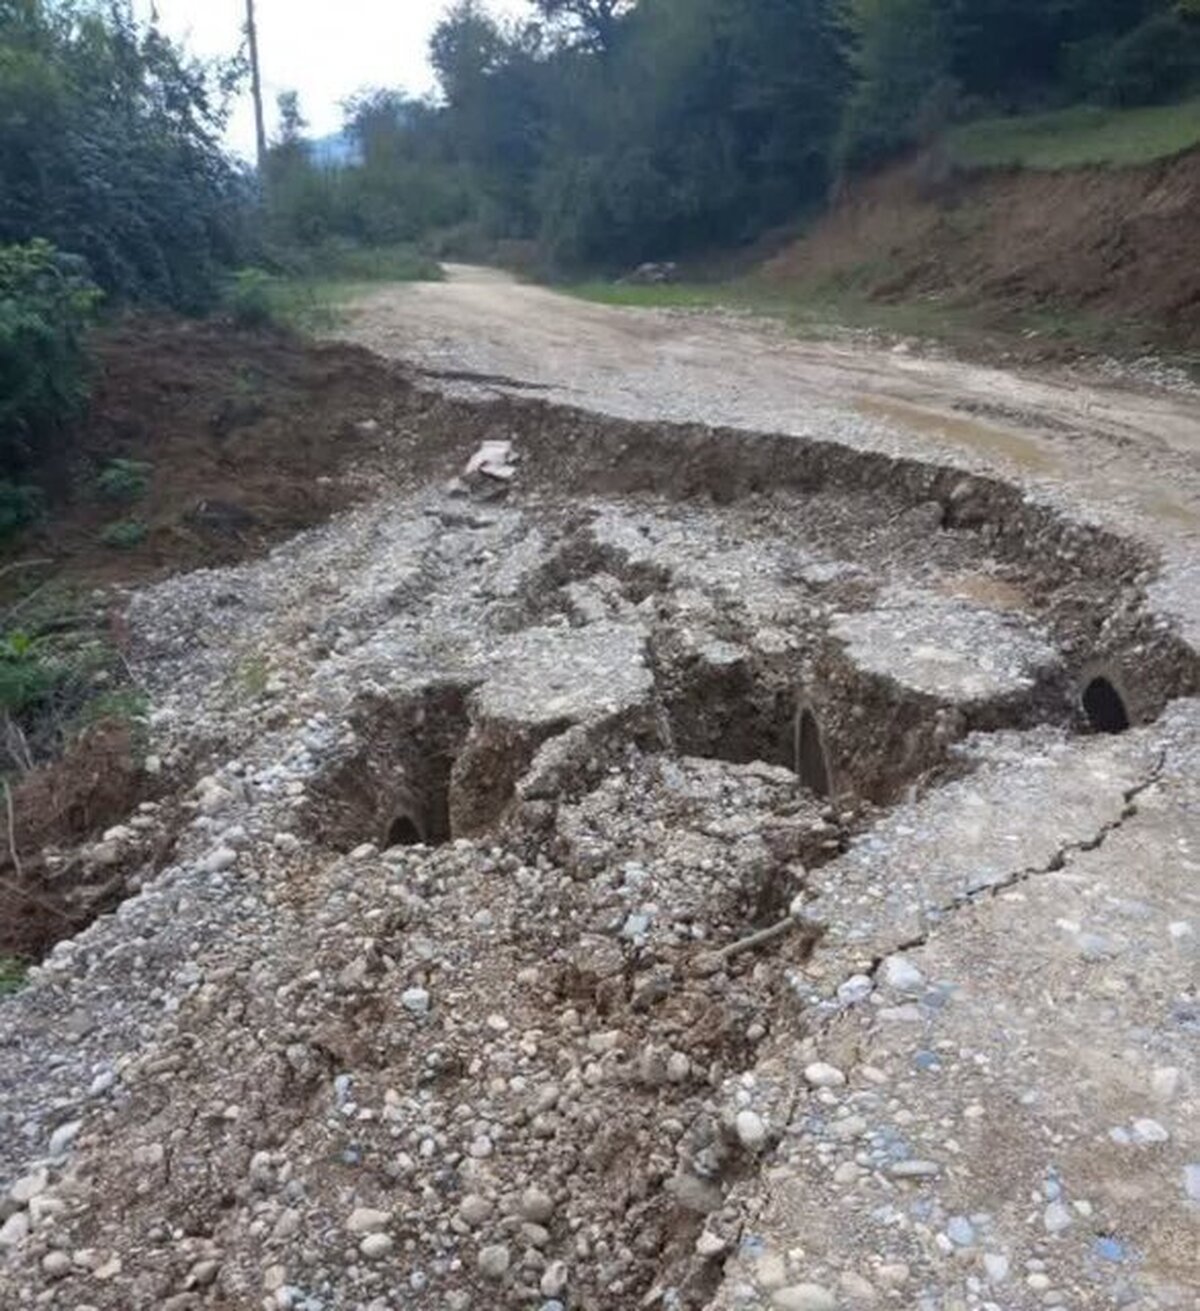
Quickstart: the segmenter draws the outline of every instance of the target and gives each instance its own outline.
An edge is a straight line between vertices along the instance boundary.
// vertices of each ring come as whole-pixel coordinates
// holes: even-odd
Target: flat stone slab
[[[612,623],[594,623],[582,628],[546,627],[523,630],[497,647],[487,665],[491,673],[475,695],[475,721],[496,721],[534,726],[557,723],[580,723],[593,718],[610,716],[640,705],[652,695],[654,680],[645,657],[645,631],[638,626]]]
[[[953,598],[912,588],[892,588],[884,593],[878,605],[870,610],[838,616],[831,627],[834,635],[846,644],[848,656],[860,669],[916,692],[951,703],[968,704],[1029,691],[1040,672],[1059,664],[1057,653],[1039,628],[1020,615],[1000,613]]]
[[[1158,730],[1151,728],[1118,736],[1068,737],[1052,728],[974,736],[960,750],[973,771],[924,797],[897,807],[861,836],[846,854],[810,875],[816,895],[810,912],[828,926],[827,938],[808,969],[824,978],[839,978],[859,967],[865,958],[927,933],[963,901],[1021,877],[1023,873],[1050,868],[1068,849],[1089,843],[1122,817],[1126,795],[1150,778],[1160,751]]]

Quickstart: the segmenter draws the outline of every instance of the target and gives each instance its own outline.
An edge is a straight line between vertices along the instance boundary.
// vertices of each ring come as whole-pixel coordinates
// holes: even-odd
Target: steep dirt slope
[[[938,296],[954,303],[1005,313],[1044,310],[1088,313],[1143,332],[1150,339],[1188,348],[1200,343],[1200,262],[1192,255],[1200,241],[1200,150],[1140,168],[1095,168],[1050,172],[1011,170],[965,173],[923,157],[856,184],[808,236],[773,259],[763,271],[769,279],[788,282],[856,285],[882,301]]]

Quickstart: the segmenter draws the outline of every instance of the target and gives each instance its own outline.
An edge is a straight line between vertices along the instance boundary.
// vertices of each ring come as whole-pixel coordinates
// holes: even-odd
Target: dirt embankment
[[[59,582],[133,582],[183,569],[232,563],[325,518],[360,497],[378,470],[381,432],[395,411],[400,386],[396,371],[363,351],[341,346],[316,346],[286,334],[240,331],[222,322],[138,317],[99,331],[93,341],[94,371],[88,411],[66,441],[59,466],[41,473],[50,493],[45,521],[16,545],[17,555],[52,559]],[[149,467],[145,493],[124,501],[104,497],[97,478],[112,460],[140,461]],[[123,519],[143,526],[145,536],[128,544],[106,544],[104,531]]]
[[[354,347],[316,345],[285,334],[240,332],[225,323],[137,317],[103,330],[95,337],[93,389],[87,412],[64,441],[55,467],[39,471],[48,493],[44,519],[12,544],[0,568],[0,772],[5,780],[0,806],[0,956],[38,957],[52,942],[77,930],[125,894],[124,871],[99,863],[87,870],[57,852],[103,831],[161,793],[164,782],[146,768],[139,686],[130,671],[120,595],[109,590],[193,569],[237,563],[359,501],[405,469],[409,426],[400,420],[423,405],[398,368]],[[145,468],[145,486],[123,498],[106,497],[100,474],[119,459]],[[117,523],[136,527],[137,534],[116,543],[107,536]],[[36,677],[41,690],[21,691]]]
[[[947,168],[928,158],[910,162],[855,184],[809,235],[766,264],[765,275],[781,281],[854,286],[881,302],[933,298],[983,312],[999,321],[1039,312],[1083,315],[1111,322],[1121,333],[1158,344],[1188,349],[1200,345],[1200,263],[1192,255],[1200,243],[1200,150],[1141,168],[1094,168],[1047,172],[1014,169],[970,173]]]

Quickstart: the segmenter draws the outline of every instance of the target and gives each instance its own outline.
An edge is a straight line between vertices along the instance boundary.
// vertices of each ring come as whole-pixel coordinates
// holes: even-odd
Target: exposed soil
[[[133,317],[96,333],[94,385],[88,412],[64,442],[65,460],[48,474],[52,504],[45,523],[18,543],[19,558],[44,557],[53,560],[56,580],[63,583],[132,583],[183,569],[235,562],[329,516],[362,496],[385,459],[390,466],[403,456],[393,440],[384,452],[379,433],[409,392],[399,371],[361,350],[338,345],[315,345],[285,333],[244,331],[222,322]],[[115,503],[98,494],[94,481],[106,462],[115,458],[149,462],[153,466],[148,495],[131,503]],[[145,542],[128,550],[102,545],[103,529],[122,518],[143,521],[149,530]]]
[[[1142,168],[1115,169],[955,171],[924,157],[854,184],[811,233],[766,263],[764,275],[776,283],[847,283],[884,302],[931,298],[1010,320],[1039,311],[1084,314],[1109,322],[1128,339],[1138,336],[1159,346],[1192,349],[1200,344],[1200,262],[1184,255],[1200,245],[1200,150]]]

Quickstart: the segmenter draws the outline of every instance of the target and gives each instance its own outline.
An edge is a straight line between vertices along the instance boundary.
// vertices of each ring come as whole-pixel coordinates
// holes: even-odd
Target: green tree
[[[190,60],[154,28],[139,28],[123,3],[100,9],[70,0],[0,0],[0,242],[25,242],[39,236],[86,258],[99,284],[118,295],[194,309],[213,303],[223,265],[233,258],[245,185],[221,145],[227,95],[239,73],[233,67],[210,68]]]
[[[940,102],[949,99],[952,58],[951,28],[940,0],[851,0],[851,23],[856,42],[853,64],[857,83],[847,102],[840,143],[840,158],[844,167],[855,168],[873,164],[916,142]]]

